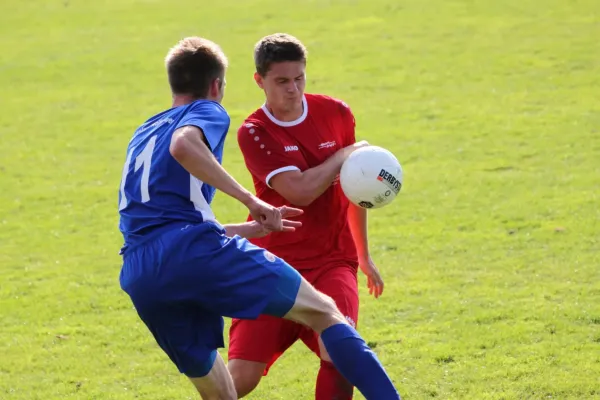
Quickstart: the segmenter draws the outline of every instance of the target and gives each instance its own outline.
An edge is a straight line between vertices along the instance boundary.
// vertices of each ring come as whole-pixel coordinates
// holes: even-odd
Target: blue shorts
[[[261,314],[283,317],[294,304],[301,280],[299,273],[283,260],[237,236],[232,238],[224,235],[224,229],[213,223],[206,222],[196,225],[185,225],[173,229],[147,242],[129,250],[124,254],[120,280],[121,287],[130,297],[139,315],[153,335],[159,345],[176,365],[180,372],[190,377],[203,377],[211,370],[216,354],[216,348],[224,347],[223,332],[224,325],[223,316],[242,319],[255,319]]]

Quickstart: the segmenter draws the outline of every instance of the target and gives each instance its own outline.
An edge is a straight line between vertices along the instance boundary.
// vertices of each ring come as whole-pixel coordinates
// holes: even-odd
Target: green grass
[[[117,195],[125,147],[134,128],[148,116],[171,105],[162,62],[168,48],[184,35],[203,35],[219,42],[230,57],[226,105],[232,116],[232,130],[264,100],[252,80],[252,45],[263,35],[283,30],[296,35],[309,47],[308,91],[331,94],[349,102],[357,117],[359,138],[392,149],[405,167],[405,188],[393,205],[370,213],[371,250],[386,280],[386,291],[380,300],[369,298],[362,277],[360,331],[372,343],[406,399],[578,399],[600,397],[600,8],[596,0],[515,0],[297,1],[292,3],[263,0],[206,2],[112,1],[36,0],[1,4],[0,27],[0,399],[195,399],[194,390],[158,349],[118,286],[120,234],[117,229]],[[249,399],[312,399],[318,361],[299,343],[280,360]],[[251,185],[233,134],[227,141],[225,165],[243,184]],[[222,223],[240,221],[247,215],[242,207],[219,193],[214,208]]]

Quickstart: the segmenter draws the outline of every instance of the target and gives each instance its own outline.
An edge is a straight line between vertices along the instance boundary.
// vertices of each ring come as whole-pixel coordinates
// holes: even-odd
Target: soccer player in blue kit
[[[136,129],[127,149],[119,197],[120,229],[124,237],[120,286],[130,297],[138,313],[159,345],[181,372],[191,380],[203,399],[228,400],[238,398],[230,375],[217,349],[223,346],[223,316],[253,320],[262,314],[285,318],[309,326],[319,334],[336,368],[368,399],[386,400],[400,398],[391,380],[375,355],[338,310],[333,300],[316,290],[283,260],[250,243],[246,238],[266,235],[274,231],[294,231],[301,223],[286,219],[300,214],[302,210],[286,207],[276,208],[260,200],[239,184],[221,166],[225,138],[231,119],[220,104],[224,94],[227,59],[217,44],[203,38],[190,37],[182,40],[170,50],[166,58],[166,67],[173,97],[172,108],[153,116]],[[210,207],[216,188],[238,200],[247,207],[254,221],[223,226],[218,223]],[[341,155],[346,157],[361,145],[352,145]]]

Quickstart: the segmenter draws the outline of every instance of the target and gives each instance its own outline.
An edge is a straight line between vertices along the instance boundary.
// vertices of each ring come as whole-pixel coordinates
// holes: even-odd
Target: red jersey
[[[245,160],[246,165],[252,176],[257,197],[275,206],[292,205],[269,186],[270,180],[278,173],[294,170],[304,171],[321,164],[338,150],[355,142],[355,122],[352,112],[344,102],[324,95],[305,94],[303,101],[304,111],[299,119],[289,122],[278,121],[264,105],[248,117],[238,131],[238,142]],[[262,238],[252,239],[253,243],[270,251],[288,262],[297,269],[309,269],[344,263],[356,268],[358,264],[357,254],[347,218],[348,202],[337,180],[320,196],[309,205],[302,208],[305,214],[296,218],[304,224],[294,232],[274,232]]]

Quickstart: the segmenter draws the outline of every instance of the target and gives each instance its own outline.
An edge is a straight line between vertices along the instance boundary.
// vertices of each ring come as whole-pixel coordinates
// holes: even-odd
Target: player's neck
[[[287,111],[288,110],[279,110],[271,107],[267,102],[266,107],[273,117],[282,122],[288,122],[295,121],[301,117],[303,113],[304,109],[304,105],[300,103],[300,106],[295,109]]]
[[[173,108],[185,105],[201,99],[190,95],[180,94],[182,95],[178,94],[177,95],[173,95],[173,101],[172,106]]]

